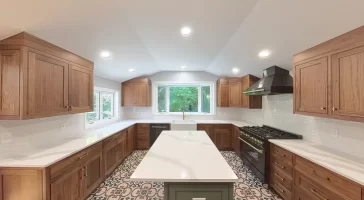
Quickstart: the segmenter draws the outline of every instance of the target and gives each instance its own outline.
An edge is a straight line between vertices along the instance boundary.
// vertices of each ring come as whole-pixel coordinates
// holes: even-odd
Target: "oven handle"
[[[262,154],[263,154],[263,150],[257,148],[252,145],[246,141],[239,137],[239,141],[240,140],[254,149],[258,152]]]

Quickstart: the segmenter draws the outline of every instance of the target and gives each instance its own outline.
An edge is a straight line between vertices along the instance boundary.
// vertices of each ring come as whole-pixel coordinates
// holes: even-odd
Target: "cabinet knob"
[[[334,107],[333,106],[332,111],[337,111],[338,109]]]
[[[64,108],[69,108],[69,106],[67,105],[65,105]]]
[[[319,109],[323,110],[326,110],[326,107],[322,107]]]

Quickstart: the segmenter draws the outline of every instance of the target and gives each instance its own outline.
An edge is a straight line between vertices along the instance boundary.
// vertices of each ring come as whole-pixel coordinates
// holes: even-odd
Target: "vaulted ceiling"
[[[104,77],[118,81],[123,81],[138,76],[152,74],[161,71],[180,71],[182,65],[186,65],[188,71],[206,71],[221,76],[242,76],[248,73],[261,76],[262,70],[272,65],[277,65],[287,69],[292,69],[291,61],[294,54],[346,32],[358,27],[364,25],[364,0],[358,0],[186,0],[182,1],[172,0],[154,0],[150,1],[134,0],[107,0],[103,1],[89,0],[64,0],[60,1],[48,0],[18,0],[1,2],[0,23],[0,40],[22,31],[26,31],[59,46],[95,62],[95,74]],[[181,27],[186,25],[192,27],[194,33],[188,38],[182,37],[179,31]],[[265,59],[260,59],[257,55],[261,49],[271,49],[272,55]],[[100,53],[103,49],[111,52],[111,57],[107,59],[100,58]],[[240,68],[240,72],[234,75],[230,70],[234,67]],[[132,67],[136,72],[127,72]]]

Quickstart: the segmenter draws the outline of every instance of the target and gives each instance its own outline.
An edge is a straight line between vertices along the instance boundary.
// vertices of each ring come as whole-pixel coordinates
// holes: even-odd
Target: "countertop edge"
[[[333,172],[350,180],[354,182],[363,186],[364,186],[364,180],[358,180],[354,178],[353,177],[341,172],[314,159],[305,155],[303,155],[299,152],[291,149],[292,148],[286,148],[288,147],[283,144],[280,144],[278,141],[278,140],[273,139],[268,141],[282,148],[306,159],[320,166]],[[317,144],[307,141],[305,141],[305,142],[317,145]],[[335,151],[337,151],[336,149]]]

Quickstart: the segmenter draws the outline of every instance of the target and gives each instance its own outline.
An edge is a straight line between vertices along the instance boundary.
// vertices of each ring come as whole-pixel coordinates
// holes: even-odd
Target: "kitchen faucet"
[[[185,112],[186,111],[182,110],[182,117],[184,121],[186,117]]]

